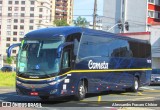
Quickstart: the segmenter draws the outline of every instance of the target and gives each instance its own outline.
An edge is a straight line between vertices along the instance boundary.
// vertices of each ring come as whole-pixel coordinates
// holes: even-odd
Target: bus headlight
[[[16,81],[17,84],[23,84],[19,81]]]
[[[58,82],[56,81],[52,81],[54,82],[49,83],[49,85],[54,85]]]

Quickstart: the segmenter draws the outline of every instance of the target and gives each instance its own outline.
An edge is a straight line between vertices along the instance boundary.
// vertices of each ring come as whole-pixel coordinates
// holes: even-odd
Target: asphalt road
[[[37,107],[42,106],[41,110],[42,109],[47,110],[53,109],[51,110],[72,110],[77,109],[82,110],[82,106],[83,108],[83,110],[93,109],[94,110],[100,110],[98,109],[105,110],[114,110],[118,109],[125,110],[131,110],[135,108],[131,107],[121,107],[113,106],[113,103],[117,103],[130,104],[136,103],[141,104],[146,103],[142,101],[152,101],[149,103],[151,103],[155,102],[155,106],[158,102],[160,105],[160,85],[158,86],[150,86],[142,87],[137,93],[133,93],[121,91],[111,92],[107,92],[99,94],[90,94],[83,100],[78,102],[73,100],[73,96],[56,99],[51,98],[49,101],[43,101],[38,97],[31,97],[27,96],[17,95],[15,91],[15,88],[0,88],[0,102],[11,102],[22,103],[31,102],[35,104],[36,103],[40,103],[42,104]],[[141,110],[142,108],[145,110],[159,110],[160,108],[160,107],[136,107],[136,110],[140,109]],[[40,109],[38,108],[30,108],[31,109]],[[137,102],[137,101],[141,101],[142,102]],[[28,108],[24,108],[24,109],[28,109]]]

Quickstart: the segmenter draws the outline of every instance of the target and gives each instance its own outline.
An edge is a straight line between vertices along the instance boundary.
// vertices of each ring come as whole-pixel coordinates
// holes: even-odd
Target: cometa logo
[[[101,63],[93,62],[91,59],[88,63],[88,68],[91,69],[108,69],[108,63],[105,62],[105,61]]]
[[[29,78],[40,78],[37,76],[29,76]]]

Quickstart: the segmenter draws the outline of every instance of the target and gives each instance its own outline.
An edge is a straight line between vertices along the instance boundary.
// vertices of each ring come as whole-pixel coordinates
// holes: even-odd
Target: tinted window
[[[119,50],[119,57],[131,57],[132,55],[129,50],[127,46],[123,46],[125,47],[120,47]]]
[[[69,51],[65,51],[63,55],[62,65],[62,69],[65,69],[70,67],[70,51],[68,50]]]
[[[130,51],[129,52],[129,48],[128,41],[117,39],[112,39],[112,40],[109,45],[109,56],[112,57],[131,57],[132,55]]]
[[[148,44],[137,42],[129,42],[130,48],[131,52],[132,50],[133,57],[140,58],[149,58],[151,55],[151,46]]]
[[[79,43],[81,37],[81,33],[75,33],[73,34],[72,34],[68,36],[67,35],[66,42],[72,42],[76,39],[77,39]]]
[[[97,57],[106,56],[107,58],[108,54],[108,50],[109,46],[108,45],[111,39],[104,37],[99,36],[83,35],[80,43],[80,47],[78,57],[78,58],[82,59],[80,58],[91,57]]]

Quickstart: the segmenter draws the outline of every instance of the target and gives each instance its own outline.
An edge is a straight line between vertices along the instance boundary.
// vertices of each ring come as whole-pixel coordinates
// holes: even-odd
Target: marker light
[[[109,87],[111,86],[107,86],[107,89],[111,88]]]
[[[100,88],[97,88],[97,90],[100,90]]]

